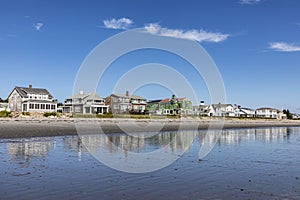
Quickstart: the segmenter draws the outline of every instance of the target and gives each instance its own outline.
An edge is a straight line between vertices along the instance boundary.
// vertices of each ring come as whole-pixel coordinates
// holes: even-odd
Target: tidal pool
[[[300,127],[281,127],[279,128],[236,129],[224,130],[219,138],[212,137],[204,131],[164,132],[151,137],[145,137],[146,133],[130,136],[119,134],[82,136],[48,137],[0,140],[0,199],[99,199],[103,200],[112,199],[141,199],[145,200],[160,199],[294,199],[300,199]],[[98,161],[94,156],[96,155],[120,159],[115,162],[123,165],[130,157],[130,153],[150,153],[163,147],[162,160],[172,157],[177,157],[173,163],[159,170],[147,173],[127,173],[113,169]],[[210,153],[203,159],[199,161],[199,150],[205,140],[216,144]],[[182,151],[186,152],[181,155]]]

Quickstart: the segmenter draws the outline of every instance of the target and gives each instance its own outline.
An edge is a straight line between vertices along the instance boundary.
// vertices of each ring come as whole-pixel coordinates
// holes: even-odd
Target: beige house
[[[52,112],[56,111],[57,107],[57,101],[53,100],[53,96],[48,92],[48,90],[40,88],[33,88],[30,84],[29,87],[17,87],[17,86],[13,89],[8,98],[8,107],[11,111],[26,112]]]

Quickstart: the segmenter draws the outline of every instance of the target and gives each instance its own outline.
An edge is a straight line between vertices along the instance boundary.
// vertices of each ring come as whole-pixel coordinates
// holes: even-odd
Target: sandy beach
[[[165,131],[171,131],[180,129],[183,130],[203,130],[209,127],[215,128],[219,128],[218,126],[220,121],[215,119],[199,119],[193,118],[171,119],[157,119],[153,120],[147,119],[102,119],[78,119],[67,118],[63,119],[59,118],[55,119],[47,118],[34,119],[10,118],[0,118],[0,138],[16,138],[29,137],[52,136],[74,135],[77,134],[76,126],[88,133],[99,133],[99,128],[100,126],[103,133],[117,133],[129,131],[130,132],[142,132]],[[248,119],[225,119],[223,128],[244,128],[267,127],[299,126],[300,126],[300,121],[292,120],[286,120]]]

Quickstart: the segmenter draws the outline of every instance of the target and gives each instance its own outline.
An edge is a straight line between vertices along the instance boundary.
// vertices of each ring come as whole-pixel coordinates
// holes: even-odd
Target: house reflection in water
[[[119,153],[123,152],[127,156],[128,151],[137,153],[142,152],[150,152],[156,150],[160,148],[168,148],[173,152],[177,150],[183,150],[189,148],[198,132],[196,131],[181,131],[179,132],[174,131],[170,132],[163,132],[148,138],[147,133],[137,133],[134,135],[119,134],[97,135],[90,135],[80,136],[83,143],[89,150],[92,153],[105,149],[110,153]]]
[[[82,157],[82,153],[84,150],[81,139],[77,136],[70,136],[68,137],[64,137],[63,140],[63,145],[64,149],[65,149],[77,152],[78,156],[78,161],[81,161]]]
[[[43,141],[39,140],[35,140],[34,138],[32,139],[23,139],[19,141],[15,141],[13,142],[7,143],[7,151],[10,158],[12,160],[23,159],[21,160],[29,161],[30,158],[39,157],[46,157],[54,143],[52,139],[46,139],[48,140],[43,139]]]
[[[262,142],[269,143],[277,141],[282,141],[289,140],[290,132],[291,132],[291,128],[285,127],[275,127],[271,128],[262,128],[242,129],[233,129],[223,130],[223,131],[220,138],[218,142],[219,145],[237,145],[241,143],[241,141],[258,141]]]
[[[242,142],[254,141],[258,141],[266,143],[288,141],[290,136],[290,133],[293,132],[292,128],[282,127],[274,128],[263,128],[241,129],[231,129],[223,130],[221,134],[217,134],[212,131],[182,131],[178,132],[174,131],[170,131],[162,132],[153,136],[149,137],[149,133],[137,133],[129,135],[123,134],[107,134],[95,135],[73,136],[46,138],[37,138],[14,140],[7,143],[7,152],[11,160],[15,160],[20,159],[28,161],[31,158],[42,158],[47,156],[52,147],[54,149],[56,144],[62,144],[64,150],[77,152],[78,160],[81,160],[82,154],[87,148],[89,152],[94,153],[105,150],[107,152],[111,154],[119,154],[127,157],[129,152],[142,153],[151,152],[163,148],[173,155],[186,150],[190,147],[194,139],[198,138],[202,146],[204,143],[213,145],[217,143],[217,145],[238,145]]]

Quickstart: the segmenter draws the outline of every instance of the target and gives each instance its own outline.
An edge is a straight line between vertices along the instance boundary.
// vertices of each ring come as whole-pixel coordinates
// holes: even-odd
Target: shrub
[[[55,112],[46,112],[42,115],[45,117],[53,116],[57,116],[59,115]]]
[[[112,113],[108,112],[108,113],[101,114],[97,114],[97,117],[100,118],[113,118],[114,117]]]
[[[8,117],[10,114],[11,113],[5,110],[1,111],[0,112],[0,117]]]
[[[31,114],[28,112],[22,112],[22,116],[23,115],[29,116]]]

